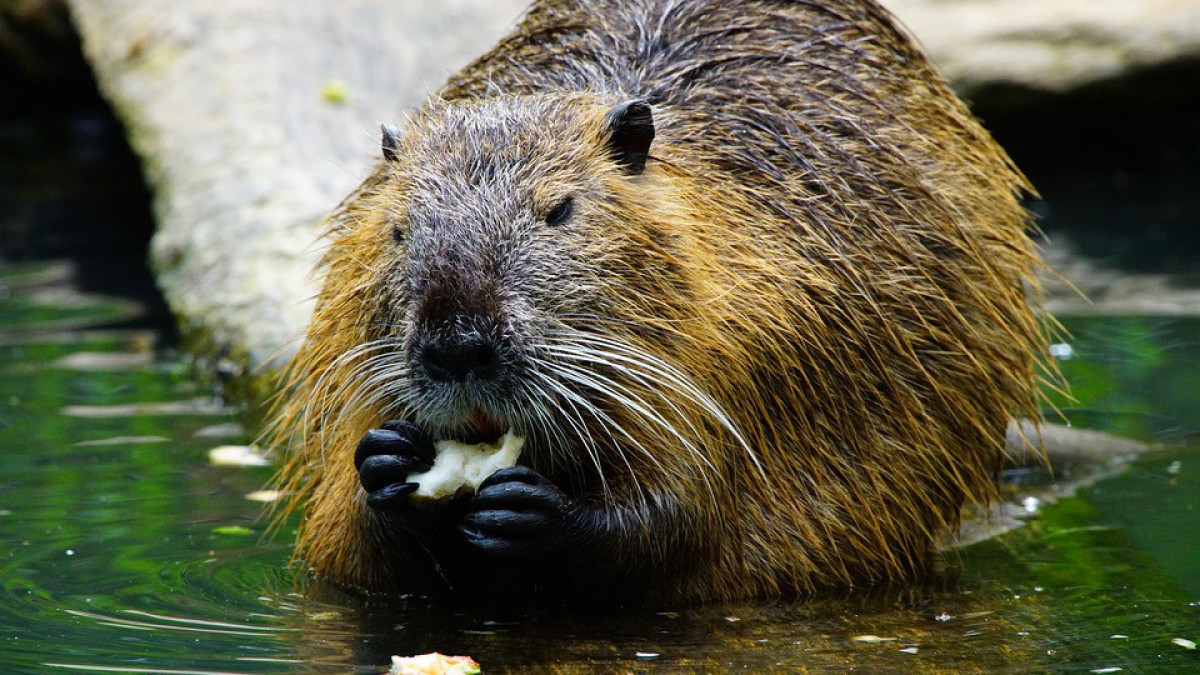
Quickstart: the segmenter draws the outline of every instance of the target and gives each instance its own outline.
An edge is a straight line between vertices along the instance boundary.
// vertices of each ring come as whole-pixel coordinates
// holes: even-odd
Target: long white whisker
[[[390,412],[394,406],[394,397],[390,395],[393,383],[407,377],[407,367],[399,362],[387,367],[374,370],[356,388],[344,407],[346,411],[345,420],[353,419],[366,410],[376,406],[383,407],[385,412]]]
[[[575,416],[568,414],[563,415],[567,421],[578,434],[580,439],[584,444],[584,448],[596,469],[598,478],[601,482],[602,490],[606,498],[610,497],[611,493],[606,479],[604,475],[603,465],[599,456],[599,449],[576,403],[582,405],[594,414],[600,412],[580,396],[552,378],[547,377],[543,379],[546,385],[563,397],[565,403],[570,406]],[[567,412],[560,406],[560,411]]]
[[[622,398],[619,394],[607,390],[588,379],[588,373],[559,363],[538,360],[546,369],[566,382],[552,381],[556,390],[568,399],[568,403],[575,409],[584,408],[589,415],[597,421],[609,440],[611,449],[619,454],[620,458],[629,470],[632,478],[640,486],[640,482],[624,452],[624,447],[628,445],[636,450],[650,462],[661,469],[665,469],[656,455],[645,446],[643,439],[639,439],[611,416],[582,394],[569,387],[567,383],[579,385],[608,397],[632,410],[636,405],[632,400]],[[624,442],[618,441],[614,433],[622,437]]]
[[[555,369],[564,376],[607,396],[646,419],[656,424],[672,436],[706,465],[712,471],[717,471],[715,465],[696,448],[694,444],[682,434],[639,395],[627,387],[594,371],[590,371],[559,363],[555,365]]]
[[[691,378],[677,368],[662,359],[626,343],[609,337],[575,331],[551,330],[546,333],[546,337],[559,338],[564,342],[582,347],[584,342],[606,348],[597,353],[604,355],[605,360],[618,361],[643,370],[661,379],[663,383],[671,385],[691,400],[730,433],[745,452],[761,476],[766,480],[766,472],[754,450],[725,410],[716,400],[699,388]],[[554,341],[547,341],[542,348],[552,348]]]
[[[312,415],[314,402],[320,411],[316,430],[320,437],[321,459],[323,466],[327,461],[325,449],[331,445],[324,440],[331,429],[352,418],[346,411],[349,406],[356,403],[366,387],[363,378],[371,374],[377,362],[390,360],[395,357],[391,351],[364,359],[362,357],[372,352],[396,347],[401,341],[396,338],[386,338],[359,345],[336,358],[318,380],[312,391],[305,409],[305,417]],[[348,395],[335,410],[329,406],[330,398],[336,395],[343,396]],[[331,416],[337,416],[331,426]],[[305,443],[309,429],[305,428]]]
[[[544,366],[552,370],[560,377],[606,396],[643,417],[655,422],[673,434],[677,434],[668,423],[646,406],[643,401],[639,403],[628,397],[590,378],[588,372],[569,367],[564,368],[563,364],[543,362]],[[571,391],[563,393],[586,406],[591,414],[599,421],[613,443],[613,449],[619,454],[639,488],[639,494],[644,498],[637,476],[624,452],[624,444],[616,441],[612,434],[614,430],[624,438],[630,446],[661,470],[666,470],[656,455],[647,448],[642,441],[634,436],[609,415],[575,392]],[[710,494],[715,499],[707,474],[702,472],[701,475],[709,489]],[[690,446],[685,438],[682,442]]]
[[[569,473],[582,483],[586,478],[586,473],[578,461],[569,453],[572,446],[562,425],[556,423],[556,419],[567,419],[574,429],[574,421],[568,417],[570,413],[566,412],[563,407],[546,388],[539,383],[536,387],[541,398],[547,402],[547,410],[542,421],[542,428],[546,429],[547,442],[553,444],[551,456],[563,465]],[[599,473],[601,487],[606,497],[611,496],[602,469]],[[592,447],[585,448],[589,455],[600,453],[594,447],[594,442]],[[539,373],[535,375],[541,380],[545,380],[546,376]],[[587,431],[587,425],[583,423],[580,417],[583,429]],[[559,418],[553,416],[557,411]]]
[[[660,427],[679,441],[682,446],[716,474],[716,468],[701,451],[644,401],[640,396],[621,385],[593,372],[583,370],[557,363],[552,366],[559,376],[608,397],[644,419]],[[665,469],[658,457],[640,441],[636,439],[613,421],[607,414],[600,412],[606,422],[615,428],[632,443],[634,448],[661,470]],[[715,500],[715,493],[707,472],[698,472],[704,481],[711,497]],[[617,450],[622,447],[618,443]]]
[[[556,469],[560,464],[570,473],[579,475],[579,470],[566,454],[570,446],[564,433],[558,425],[554,423],[554,411],[563,416],[567,415],[542,385],[541,381],[546,376],[537,371],[531,371],[532,379],[527,385],[535,395],[535,400],[543,403],[534,408],[535,415],[534,422],[547,445],[552,467]]]
[[[623,374],[644,386],[660,400],[687,425],[693,435],[699,437],[700,433],[689,415],[685,415],[670,397],[661,390],[661,381],[637,369],[621,363],[612,363],[608,354],[577,345],[547,345],[546,351],[555,353],[559,356],[577,362],[588,363],[599,362],[614,370]],[[610,379],[593,372],[594,376],[601,378],[610,385],[619,387],[629,395],[633,395],[632,390]],[[694,448],[687,439],[675,434],[682,443]],[[716,470],[705,456],[705,461],[714,471]]]
[[[346,378],[346,382],[342,388],[344,399],[339,415],[344,419],[353,418],[352,414],[344,414],[348,411],[359,412],[363,406],[359,403],[373,401],[381,399],[381,391],[387,389],[389,384],[397,377],[403,377],[407,372],[407,366],[394,353],[385,353],[363,360],[354,367]],[[380,368],[381,363],[386,367]]]
[[[335,388],[330,386],[331,382],[344,385],[347,379],[353,380],[357,376],[352,371],[360,367],[354,361],[370,352],[394,346],[400,342],[397,338],[387,338],[361,344],[338,356],[323,372],[309,393],[309,399],[306,403],[303,412],[303,419],[312,419],[314,404],[323,412],[321,429],[331,412],[328,405],[331,392]],[[351,373],[344,377],[339,377],[346,367],[352,367]],[[305,429],[303,439],[307,439],[307,429]]]

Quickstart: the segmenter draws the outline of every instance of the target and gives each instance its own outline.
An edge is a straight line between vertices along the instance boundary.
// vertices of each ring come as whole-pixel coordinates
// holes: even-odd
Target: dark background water
[[[81,59],[69,52],[40,77],[0,69],[0,669],[4,672],[382,672],[390,654],[440,651],[472,654],[490,671],[694,672],[831,670],[989,672],[1072,671],[1181,672],[1200,669],[1200,654],[1171,642],[1176,637],[1200,642],[1200,354],[1200,319],[1133,312],[1119,316],[1065,317],[1071,358],[1060,362],[1076,397],[1056,401],[1070,423],[1164,445],[1118,475],[1035,511],[1025,528],[944,556],[939,573],[925,584],[782,604],[721,606],[662,613],[505,615],[471,608],[432,607],[419,600],[365,599],[314,582],[289,566],[291,522],[270,533],[261,502],[246,498],[269,481],[273,468],[214,466],[207,453],[217,445],[250,443],[243,412],[173,347],[167,315],[144,263],[153,221],[148,196],[117,121],[98,96]],[[1043,192],[1035,205],[1051,238],[1071,240],[1076,254],[1128,276],[1165,273],[1174,287],[1194,287],[1200,255],[1200,89],[1178,86],[1184,74],[1169,70],[1141,74],[1136,90],[1114,94],[1115,82],[1057,98],[1010,91],[980,92],[976,108]]]
[[[1042,216],[1041,225],[1051,238],[1068,238],[1077,253],[1128,272],[1170,273],[1177,282],[1200,285],[1200,134],[1200,62],[1168,65],[1127,74],[1124,78],[1094,84],[1067,93],[1047,94],[1000,87],[977,93],[974,108],[1043,197],[1032,206]]]
[[[34,260],[71,259],[78,286],[92,291],[136,298],[149,310],[142,316],[166,326],[166,312],[146,263],[150,237],[154,224],[149,193],[142,179],[140,165],[124,138],[124,130],[98,92],[66,17],[47,16],[43,24],[25,25],[0,14],[0,173],[0,259],[8,263]]]

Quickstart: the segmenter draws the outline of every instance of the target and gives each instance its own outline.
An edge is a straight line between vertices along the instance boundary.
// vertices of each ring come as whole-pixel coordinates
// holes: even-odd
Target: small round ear
[[[395,161],[397,157],[401,130],[397,126],[385,123],[381,125],[382,135],[382,153],[385,160],[390,161]]]
[[[608,133],[607,146],[611,156],[622,168],[626,175],[637,175],[643,172],[655,131],[651,107],[645,100],[636,99],[619,104],[607,114],[605,119]]]

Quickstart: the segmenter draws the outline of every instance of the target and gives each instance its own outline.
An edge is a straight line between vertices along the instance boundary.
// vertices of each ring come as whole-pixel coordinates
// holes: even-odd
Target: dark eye
[[[567,197],[554,206],[545,216],[545,221],[548,226],[555,227],[562,225],[570,218],[573,212],[573,197]]]

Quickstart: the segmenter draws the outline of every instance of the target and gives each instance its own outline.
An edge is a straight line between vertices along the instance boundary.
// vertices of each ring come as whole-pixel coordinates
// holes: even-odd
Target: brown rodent
[[[869,0],[548,0],[536,2],[509,38],[460,72],[400,129],[385,127],[382,162],[333,215],[319,306],[291,371],[279,432],[293,446],[283,482],[304,514],[296,554],[319,574],[340,583],[371,589],[578,602],[676,604],[793,594],[914,577],[929,568],[933,543],[957,525],[962,504],[994,499],[1008,419],[1037,413],[1036,370],[1044,339],[1031,272],[1037,261],[1020,198],[1029,186],[884,9]],[[499,471],[473,496],[432,510],[409,504],[407,475],[429,468],[431,439],[496,437],[509,426],[528,439],[518,467]]]

